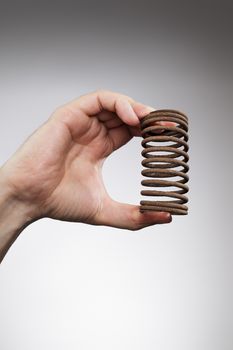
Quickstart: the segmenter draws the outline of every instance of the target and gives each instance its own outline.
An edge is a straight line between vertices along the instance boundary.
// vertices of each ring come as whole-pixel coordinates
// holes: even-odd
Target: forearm
[[[29,205],[21,201],[17,196],[10,188],[10,187],[7,183],[2,177],[0,171],[0,264],[10,247],[22,231],[29,223],[33,221],[31,215],[31,209]]]

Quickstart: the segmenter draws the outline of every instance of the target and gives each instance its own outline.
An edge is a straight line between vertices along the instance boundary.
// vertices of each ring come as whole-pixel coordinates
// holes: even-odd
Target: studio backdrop
[[[189,214],[185,216],[174,216],[172,224],[152,226],[138,231],[121,230],[113,228],[41,219],[27,228],[11,248],[0,267],[0,350],[91,350],[130,350],[233,350],[233,334],[232,271],[233,265],[232,204],[233,192],[232,188],[233,72],[232,22],[233,6],[231,1],[156,1],[89,1],[1,1],[0,8],[0,163],[4,163],[31,133],[43,123],[57,107],[81,95],[101,88],[123,93],[156,109],[169,108],[181,110],[189,117],[190,152]],[[103,174],[107,190],[113,198],[122,202],[139,204],[141,197],[141,137],[136,137],[126,145],[112,154],[104,163]]]

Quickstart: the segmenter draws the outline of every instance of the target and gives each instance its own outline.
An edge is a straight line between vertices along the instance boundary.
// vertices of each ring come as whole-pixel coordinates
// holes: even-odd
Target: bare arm
[[[0,262],[2,261],[5,255],[10,247],[16,239],[26,226],[30,224],[33,220],[31,214],[32,214],[31,209],[27,204],[20,201],[14,194],[8,186],[7,182],[3,182],[3,177],[1,177],[1,170],[0,173]]]

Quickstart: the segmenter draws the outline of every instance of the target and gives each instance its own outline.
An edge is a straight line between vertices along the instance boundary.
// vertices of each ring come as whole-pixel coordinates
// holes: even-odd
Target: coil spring
[[[188,119],[186,115],[176,110],[168,109],[162,109],[151,112],[141,120],[141,131],[143,139],[141,144],[144,148],[141,153],[144,158],[141,163],[146,169],[142,170],[141,174],[151,179],[142,180],[141,183],[143,186],[161,188],[158,190],[142,190],[140,195],[149,196],[161,197],[161,200],[140,200],[140,211],[162,211],[169,212],[174,215],[186,215],[188,212],[188,208],[185,204],[189,201],[186,195],[189,189],[187,185],[189,178],[187,174],[189,168],[188,164],[189,157],[187,152],[189,148],[188,143]],[[158,122],[173,122],[168,125],[159,125]],[[171,187],[173,188],[170,192],[165,188]],[[169,197],[169,200],[165,200],[164,197]]]

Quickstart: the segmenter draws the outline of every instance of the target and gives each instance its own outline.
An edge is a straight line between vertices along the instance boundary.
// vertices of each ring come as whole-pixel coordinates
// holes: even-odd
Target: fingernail
[[[166,212],[161,212],[161,214],[163,214],[160,220],[162,221],[159,223],[163,224],[166,224],[171,222],[172,221],[172,217],[170,213]]]
[[[160,125],[163,126],[176,126],[176,123],[167,121],[161,121],[157,123]]]
[[[167,212],[164,216],[166,221],[165,223],[170,223],[172,221],[172,217],[170,213]]]

